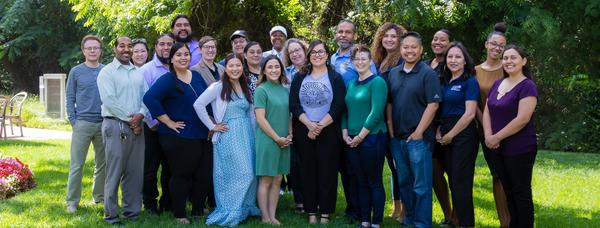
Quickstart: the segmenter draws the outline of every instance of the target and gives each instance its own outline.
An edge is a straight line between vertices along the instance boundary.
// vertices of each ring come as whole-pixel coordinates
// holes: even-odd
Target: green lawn
[[[22,141],[0,141],[0,154],[18,157],[33,169],[38,185],[35,189],[0,202],[0,227],[55,227],[76,226],[88,227],[105,226],[102,217],[102,206],[91,203],[91,195],[92,152],[88,157],[88,164],[85,169],[84,188],[81,206],[77,213],[70,215],[65,212],[65,193],[69,159],[68,140]],[[600,154],[566,153],[542,151],[538,155],[534,172],[533,185],[537,227],[600,227]],[[477,163],[474,191],[475,208],[477,227],[498,227],[491,190],[491,180],[485,161],[480,153]],[[293,213],[293,202],[290,195],[286,195],[280,203],[279,218],[286,227],[307,227],[306,216]],[[177,227],[170,214],[164,214],[159,217],[144,214],[136,221],[127,221],[125,225],[131,227]],[[337,211],[330,227],[343,227],[342,211],[344,203],[341,189],[338,199]],[[436,201],[434,202],[433,221],[438,223],[443,217]],[[241,227],[260,227],[259,218],[251,218]],[[389,189],[389,181],[385,181],[388,198],[385,215],[389,214],[392,206]],[[383,226],[390,227],[399,226],[394,220],[386,217]],[[193,220],[193,226],[203,226],[204,218]],[[384,175],[389,176],[387,168]]]
[[[22,116],[25,127],[58,130],[71,131],[72,128],[67,119],[52,118],[45,115],[44,107],[43,103],[39,101],[39,97],[35,96],[29,97],[23,105]]]

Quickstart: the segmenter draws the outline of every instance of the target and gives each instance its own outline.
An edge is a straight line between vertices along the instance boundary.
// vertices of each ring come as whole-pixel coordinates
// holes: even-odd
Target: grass
[[[38,128],[56,130],[71,131],[72,129],[70,124],[67,119],[52,118],[45,115],[44,104],[40,102],[39,97],[35,96],[30,96],[23,105],[22,118],[24,122],[24,126],[32,128]]]
[[[89,156],[84,172],[82,204],[79,210],[73,215],[65,214],[65,196],[69,157],[69,140],[17,141],[0,141],[0,154],[17,157],[32,168],[36,176],[38,187],[8,200],[0,201],[0,227],[81,227],[107,226],[102,219],[102,205],[94,205],[91,201],[91,181],[93,154]],[[539,151],[534,170],[533,189],[537,227],[600,227],[600,155],[594,154],[571,153]],[[498,227],[491,187],[491,178],[482,154],[478,155],[474,191],[476,222],[478,227]],[[290,195],[285,195],[280,203],[278,217],[286,227],[307,227],[306,216],[295,214],[293,210],[293,202]],[[177,227],[170,214],[164,214],[158,217],[143,213],[137,221],[126,221],[125,227]],[[340,187],[336,214],[329,227],[354,227],[343,224],[342,214],[345,202]],[[434,202],[433,213],[433,223],[439,222],[443,216],[436,201]],[[251,218],[240,227],[261,227],[259,218]],[[389,181],[385,181],[388,201],[385,214],[389,214],[392,207],[389,189]],[[396,228],[399,224],[386,216],[383,226]],[[193,221],[193,226],[204,226],[205,217]],[[389,170],[385,169],[386,180],[389,180]]]

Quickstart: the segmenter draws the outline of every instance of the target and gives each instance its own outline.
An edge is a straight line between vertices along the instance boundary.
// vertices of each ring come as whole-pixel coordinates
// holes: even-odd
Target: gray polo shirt
[[[97,78],[100,71],[105,65],[99,63],[99,67],[93,68],[89,67],[83,63],[82,63],[70,69],[66,87],[66,107],[69,120],[73,126],[76,120],[82,120],[95,123],[102,122],[101,109],[101,103],[97,82]]]
[[[415,131],[421,119],[425,109],[429,103],[434,103],[441,102],[441,89],[439,80],[436,73],[428,66],[424,63],[420,61],[408,73],[404,71],[404,63],[392,69],[389,74],[387,83],[389,89],[388,102],[392,104],[392,113],[394,133],[394,137],[398,137],[404,139]],[[434,131],[429,126],[424,135],[425,140],[435,140]]]

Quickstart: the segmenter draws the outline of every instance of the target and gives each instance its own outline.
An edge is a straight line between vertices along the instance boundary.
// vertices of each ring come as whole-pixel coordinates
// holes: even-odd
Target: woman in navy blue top
[[[464,46],[459,42],[453,42],[449,47],[445,55],[445,61],[446,66],[442,73],[444,82],[443,91],[443,98],[440,111],[440,125],[437,131],[437,140],[442,146],[444,166],[448,175],[452,204],[460,227],[475,227],[472,193],[475,163],[478,149],[478,137],[474,118],[476,114],[477,104],[479,97],[479,87],[474,75],[474,63]]]
[[[172,206],[173,213],[178,223],[186,224],[190,222],[186,217],[185,207],[188,197],[192,199],[192,215],[201,215],[203,211],[202,199],[206,198],[209,188],[209,181],[210,155],[211,151],[210,144],[207,140],[208,130],[201,122],[195,112],[193,104],[197,98],[207,87],[201,76],[197,72],[189,70],[190,54],[189,46],[178,42],[171,47],[169,65],[170,71],[161,76],[152,87],[148,90],[143,99],[152,116],[160,121],[158,130],[160,145],[165,152],[172,175],[169,184],[171,190]]]

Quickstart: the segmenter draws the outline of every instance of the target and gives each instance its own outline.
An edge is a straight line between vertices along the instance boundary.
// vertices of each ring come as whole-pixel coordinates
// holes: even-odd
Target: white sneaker
[[[71,214],[76,212],[78,207],[75,205],[68,205],[66,210],[67,212],[67,213]]]

